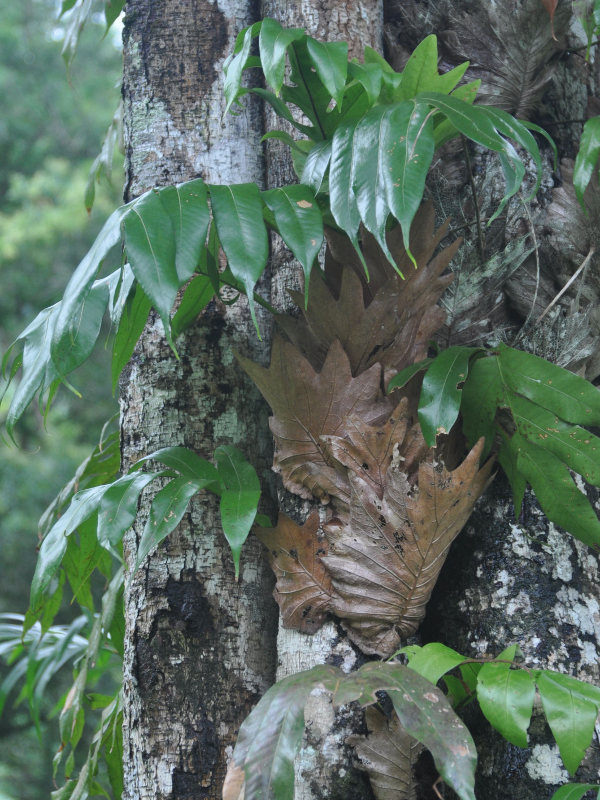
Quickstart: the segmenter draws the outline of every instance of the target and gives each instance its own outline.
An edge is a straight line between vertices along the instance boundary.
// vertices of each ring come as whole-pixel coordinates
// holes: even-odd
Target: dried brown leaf
[[[552,195],[552,202],[548,208],[546,224],[551,234],[551,242],[561,253],[565,253],[576,263],[583,259],[590,249],[600,252],[600,183],[596,169],[584,194],[585,209],[581,207],[576,197],[573,182],[573,160],[563,159],[561,163],[561,173],[562,185],[554,189]]]
[[[347,526],[334,519],[324,527],[330,543],[330,551],[323,561],[332,578],[336,594],[332,601],[332,610],[342,620],[351,639],[365,652],[387,657],[397,649],[401,636],[412,635],[423,619],[426,605],[451,543],[467,521],[475,502],[489,482],[492,466],[489,461],[479,470],[479,460],[483,447],[483,438],[473,448],[459,467],[450,472],[440,463],[429,461],[420,464],[417,483],[412,486],[405,473],[394,464],[387,470],[383,495],[380,499],[372,486],[357,475],[351,473],[352,498],[350,506],[350,522]]]
[[[428,341],[444,322],[445,314],[436,304],[452,279],[451,275],[441,276],[460,244],[460,239],[432,259],[432,254],[447,230],[445,226],[435,232],[433,210],[430,204],[423,204],[411,229],[411,242],[419,268],[415,271],[402,244],[400,228],[394,229],[388,236],[389,247],[405,275],[404,281],[394,270],[371,235],[364,233],[362,242],[363,252],[369,268],[370,282],[365,281],[364,272],[350,243],[334,232],[328,233],[329,248],[325,279],[315,270],[311,275],[308,307],[304,310],[303,295],[297,292],[292,295],[302,311],[303,318],[279,317],[278,323],[316,369],[321,368],[326,353],[334,340],[339,340],[348,356],[353,374],[357,374],[380,362],[386,371],[395,372],[425,356]]]
[[[222,800],[244,800],[245,790],[245,773],[243,768],[235,764],[233,760],[229,763],[222,791]]]
[[[350,416],[347,421],[344,437],[327,436],[322,438],[331,457],[360,478],[373,489],[379,498],[383,497],[386,473],[394,461],[410,477],[429,450],[423,438],[419,424],[415,422],[416,408],[409,409],[409,399],[404,397],[385,424],[377,426],[367,425],[358,417]]]
[[[349,501],[348,483],[344,473],[329,463],[321,437],[331,435],[343,437],[347,418],[354,413],[368,424],[380,423],[388,417],[392,408],[390,401],[384,396],[381,386],[381,367],[377,363],[356,377],[352,377],[349,360],[338,340],[334,341],[329,349],[321,371],[317,372],[294,345],[275,336],[270,367],[266,369],[249,360],[239,357],[240,363],[256,384],[274,412],[270,422],[276,445],[273,469],[281,474],[287,489],[307,499],[316,496],[326,503],[333,495],[343,506]]]
[[[268,559],[277,579],[273,595],[280,608],[284,627],[301,630],[306,633],[315,633],[325,620],[333,591],[331,581],[320,558],[328,553],[328,543],[323,534],[319,535],[320,524],[318,511],[313,511],[303,526],[299,526],[285,515],[280,513],[276,528],[254,527],[258,539],[268,548]]]
[[[416,783],[413,777],[413,767],[424,748],[422,744],[408,734],[402,727],[396,715],[388,721],[385,715],[373,707],[368,707],[365,714],[369,737],[353,736],[346,741],[354,746],[361,766],[368,773],[372,789],[376,800],[417,800]]]
[[[561,3],[549,19],[539,0],[522,0],[518,5],[504,0],[487,7],[487,13],[475,15],[464,13],[452,17],[449,28],[441,33],[443,58],[455,64],[468,59],[470,63],[469,72],[470,79],[481,79],[482,83],[477,97],[480,102],[501,108],[519,117],[530,118],[552,78],[554,64],[562,53],[556,37],[563,37],[568,28],[570,16],[569,3]],[[552,4],[554,0],[541,0],[545,3]]]

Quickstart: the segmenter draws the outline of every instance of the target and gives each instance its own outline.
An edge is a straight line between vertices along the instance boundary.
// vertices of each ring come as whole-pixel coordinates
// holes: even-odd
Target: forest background
[[[104,16],[87,26],[79,42],[77,58],[69,71],[61,55],[70,24],[69,14],[57,19],[60,4],[54,0],[22,0],[0,4],[0,281],[0,350],[4,351],[40,308],[58,301],[74,266],[87,251],[106,217],[122,200],[122,156],[115,152],[113,186],[104,180],[98,184],[92,214],[86,211],[84,197],[89,172],[119,103],[121,71],[120,29],[116,25],[104,39]],[[42,416],[33,409],[22,426],[23,448],[0,444],[0,529],[2,540],[2,565],[0,569],[0,613],[26,609],[36,556],[36,530],[41,513],[97,442],[103,422],[118,410],[108,382],[89,380],[95,375],[108,374],[109,353],[100,347],[78,375],[78,387],[85,396],[85,402],[70,392],[61,393],[45,430]],[[0,718],[0,800],[46,800],[52,783],[52,758],[58,746],[58,727],[48,700],[41,716],[39,732],[35,730],[26,703]],[[66,605],[61,622],[70,622],[79,611]],[[0,420],[5,419],[8,397],[0,407]],[[66,669],[64,690],[68,689],[70,674]],[[51,695],[58,700],[61,689]]]

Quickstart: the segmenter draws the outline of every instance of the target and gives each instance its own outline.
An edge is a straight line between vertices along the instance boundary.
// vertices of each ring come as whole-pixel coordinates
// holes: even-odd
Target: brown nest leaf
[[[409,476],[414,472],[429,450],[423,438],[419,424],[413,422],[413,414],[409,413],[409,398],[404,397],[386,422],[379,426],[365,425],[361,419],[355,416],[350,416],[346,423],[344,437],[327,436],[322,437],[327,451],[333,459],[356,475],[372,488],[379,498],[383,497],[386,474],[393,461],[401,463],[403,471]]]
[[[391,402],[383,394],[381,387],[381,365],[375,364],[357,377],[352,377],[349,361],[339,341],[334,341],[329,349],[322,368],[318,373],[295,346],[276,336],[274,340],[270,367],[266,369],[247,359],[238,357],[242,366],[254,381],[272,409],[270,424],[276,446],[273,469],[281,474],[286,488],[307,500],[314,496],[327,503],[332,495],[343,505],[347,504],[350,495],[345,470],[339,471],[329,463],[321,436],[344,436],[346,421],[350,415],[356,415],[367,424],[377,424],[386,419],[392,410]]]
[[[368,773],[372,789],[376,800],[417,800],[417,785],[413,777],[413,770],[417,760],[424,748],[422,744],[408,734],[402,727],[395,714],[389,721],[382,712],[371,706],[366,709],[365,717],[369,733],[368,737],[362,736],[350,736],[346,742],[354,746],[361,768]]]
[[[429,461],[419,464],[417,484],[411,485],[405,473],[394,465],[387,470],[382,499],[369,483],[354,474],[349,475],[352,491],[349,525],[333,520],[324,527],[330,543],[329,555],[322,559],[332,578],[335,594],[332,600],[332,611],[341,619],[350,637],[364,652],[387,657],[397,649],[401,637],[413,634],[425,615],[425,607],[451,544],[466,522],[476,501],[489,483],[493,463],[490,459],[480,470],[479,461],[484,443],[482,438],[473,448],[459,467],[450,472],[441,464]]]
[[[325,537],[319,534],[320,525],[318,511],[313,511],[303,526],[299,526],[285,515],[280,513],[276,528],[264,528],[255,525],[254,530],[258,538],[268,549],[268,560],[277,578],[276,586],[273,595],[280,608],[284,627],[301,630],[306,633],[315,633],[325,620],[333,591],[330,578],[320,558],[328,553],[328,543]]]
[[[315,270],[311,275],[308,306],[305,310],[302,293],[291,293],[303,316],[299,319],[282,315],[276,321],[317,370],[322,367],[326,353],[335,340],[339,340],[349,359],[353,376],[379,362],[386,372],[396,371],[426,356],[427,342],[444,323],[445,314],[436,304],[452,279],[452,275],[441,276],[461,243],[459,239],[432,259],[433,253],[446,232],[446,225],[435,231],[433,209],[430,204],[423,204],[411,228],[411,243],[419,268],[415,270],[403,247],[400,228],[396,228],[388,234],[389,247],[405,277],[405,281],[397,274],[370,234],[363,233],[362,247],[371,280],[366,282],[363,268],[351,244],[339,234],[328,230],[328,248],[324,278]]]

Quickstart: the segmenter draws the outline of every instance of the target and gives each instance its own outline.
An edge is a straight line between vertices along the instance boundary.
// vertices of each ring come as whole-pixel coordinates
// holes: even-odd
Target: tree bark
[[[306,730],[302,746],[295,763],[295,800],[369,800],[373,797],[367,775],[354,766],[354,750],[346,741],[353,734],[366,732],[362,712],[353,707],[334,712],[329,695],[315,694],[305,709]],[[288,2],[277,0],[262,0],[262,17],[274,17],[285,27],[303,27],[308,34],[323,41],[347,41],[349,46],[349,58],[362,57],[365,45],[381,52],[383,44],[383,0],[364,0],[350,5],[339,0]],[[322,663],[336,664],[349,673],[365,661],[364,656],[349,640],[339,624],[334,621],[327,622],[317,634],[311,635],[283,628],[280,621],[277,643],[278,659],[277,680]],[[290,288],[300,288],[302,271],[280,239],[272,241],[271,266],[273,271],[272,302],[280,310],[289,311],[292,304],[287,293]],[[280,186],[297,181],[287,146],[276,140],[269,140],[266,147],[267,183],[269,187]],[[278,496],[280,508],[297,521],[304,522],[310,510],[310,504],[292,495],[280,486]],[[265,108],[265,129],[284,129],[293,135],[297,135],[292,126],[277,118],[271,108]]]
[[[597,556],[547,520],[532,494],[527,493],[520,519],[515,519],[509,485],[502,476],[480,501],[468,525],[453,546],[421,628],[422,641],[440,641],[468,656],[493,656],[514,642],[524,651],[524,664],[566,672],[599,685],[600,679],[600,624]],[[549,17],[539,0],[461,1],[430,3],[407,0],[388,3],[386,38],[391,58],[400,69],[407,54],[428,34],[437,33],[442,63],[447,69],[468,58],[476,68],[466,74],[481,78],[484,100],[545,126],[556,139],[560,157],[574,157],[582,125],[568,121],[586,119],[588,100],[597,84],[598,63],[584,64],[570,3],[559,2],[553,22],[558,41],[552,41]],[[574,270],[565,251],[557,247],[548,212],[560,180],[548,151],[544,155],[546,168],[538,194],[528,208],[518,198],[490,229],[484,225],[503,193],[503,178],[491,155],[474,150],[470,153],[472,185],[462,152],[448,150],[427,184],[441,217],[452,216],[466,242],[452,268],[468,273],[470,257],[482,272],[493,257],[526,236],[537,249],[510,278],[506,271],[493,286],[479,282],[471,298],[463,297],[466,309],[445,330],[443,344],[493,344],[504,341],[585,373],[585,360],[569,360],[557,318],[534,322]],[[528,750],[519,750],[496,734],[478,711],[470,711],[467,721],[478,745],[479,759],[476,793],[479,800],[535,800],[551,797],[556,787],[570,779],[542,716],[534,714]],[[597,738],[574,780],[596,782],[600,760]],[[566,298],[559,315],[564,321],[573,313],[572,297]],[[482,221],[479,233],[475,224],[474,203],[478,203]],[[503,67],[515,64],[514,75]]]
[[[276,608],[271,598],[272,581],[256,540],[249,540],[242,553],[239,583],[235,582],[231,555],[222,533],[215,497],[195,499],[180,526],[130,579],[126,590],[125,717],[124,731],[125,799],[182,800],[186,798],[219,798],[229,756],[241,722],[275,678]],[[155,185],[174,183],[200,176],[209,183],[263,182],[261,111],[256,103],[249,102],[243,115],[223,117],[222,62],[231,51],[239,29],[254,21],[252,4],[243,0],[154,0],[128,0],[124,34],[124,94],[127,161],[127,200]],[[178,339],[179,361],[166,345],[161,324],[154,316],[146,328],[120,386],[123,467],[154,450],[169,445],[186,445],[209,459],[218,443],[240,446],[263,480],[270,467],[271,447],[265,406],[235,362],[234,350],[264,360],[267,336],[259,343],[249,318],[245,301],[230,307],[212,301],[195,326]],[[145,516],[143,512],[125,544],[126,563],[131,567]],[[262,333],[268,333],[268,322],[261,318]]]

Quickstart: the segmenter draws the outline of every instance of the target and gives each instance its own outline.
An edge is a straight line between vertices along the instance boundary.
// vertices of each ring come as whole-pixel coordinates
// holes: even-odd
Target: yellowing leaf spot
[[[297,205],[302,208],[308,208],[312,207],[312,203],[309,202],[305,200],[299,200],[301,201],[297,201]]]

